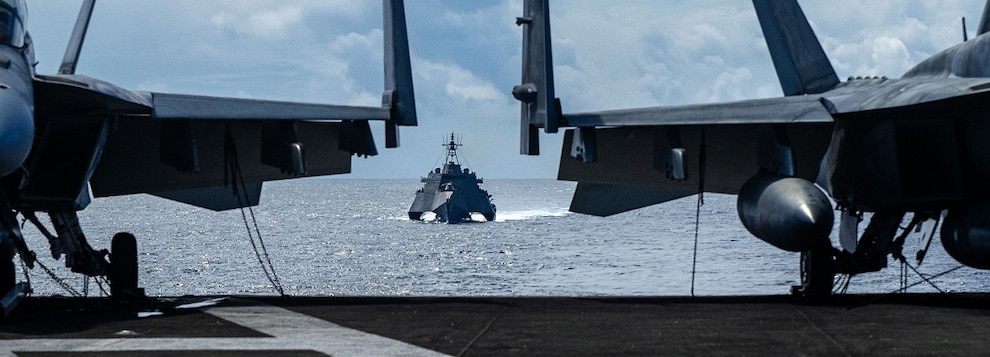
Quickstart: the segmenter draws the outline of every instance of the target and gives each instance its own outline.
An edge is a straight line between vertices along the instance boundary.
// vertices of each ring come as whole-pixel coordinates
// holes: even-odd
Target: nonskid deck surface
[[[105,300],[35,297],[25,300],[12,316],[0,323],[0,355],[36,356],[113,355],[161,356],[180,352],[185,356],[319,355],[350,356],[387,355],[760,355],[856,355],[979,354],[990,350],[990,294],[922,295],[918,294],[839,296],[828,304],[812,305],[799,303],[787,296],[746,296],[691,298],[649,297],[558,298],[474,297],[201,297],[159,298],[132,305],[114,305]]]

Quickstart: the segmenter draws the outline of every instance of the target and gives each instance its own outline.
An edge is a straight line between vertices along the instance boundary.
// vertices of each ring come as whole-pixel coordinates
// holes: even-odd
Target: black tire
[[[16,271],[15,266],[12,260],[5,260],[0,262],[0,298],[4,297],[8,293],[12,290],[15,285],[16,281]]]
[[[6,234],[0,240],[0,298],[4,297],[16,285],[16,271],[14,261],[16,250],[14,240]]]
[[[834,280],[835,270],[835,266],[831,250],[827,248],[821,248],[808,251],[802,251],[800,257],[801,296],[805,298],[814,299],[826,298],[831,295]]]
[[[111,287],[111,295],[116,298],[121,298],[125,299],[139,295],[138,284],[138,268],[136,238],[131,233],[121,232],[114,235],[111,242],[110,269],[108,277]]]

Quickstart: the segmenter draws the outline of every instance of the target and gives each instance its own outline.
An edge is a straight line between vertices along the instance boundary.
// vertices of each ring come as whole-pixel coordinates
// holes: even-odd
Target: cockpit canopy
[[[25,44],[26,33],[24,24],[27,10],[24,0],[0,0],[0,44],[8,45],[16,47],[23,47]]]

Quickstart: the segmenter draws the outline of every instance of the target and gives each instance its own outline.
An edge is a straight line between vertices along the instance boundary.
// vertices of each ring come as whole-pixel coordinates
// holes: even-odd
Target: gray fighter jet
[[[669,106],[584,113],[561,113],[562,104],[554,95],[548,0],[525,0],[523,16],[516,19],[523,29],[523,83],[513,88],[513,95],[522,102],[521,154],[538,154],[538,130],[553,133],[566,126],[558,179],[578,182],[570,208],[574,212],[606,216],[704,192],[736,194],[739,218],[751,234],[781,249],[801,253],[801,284],[794,292],[807,296],[830,295],[835,273],[851,275],[883,269],[888,255],[906,262],[902,249],[909,231],[923,228],[923,241],[929,242],[941,220],[941,243],[953,258],[970,267],[990,270],[990,175],[990,44],[988,6],[975,37],[926,59],[898,79],[856,77],[840,82],[796,0],[753,0],[785,97],[699,105]],[[829,238],[835,219],[834,209],[839,212],[841,249],[833,248]],[[869,221],[861,235],[857,227],[866,211]],[[927,250],[926,242],[917,255],[919,264]]]
[[[108,276],[113,295],[138,295],[136,250],[133,234],[117,234],[111,243],[112,251],[93,249],[87,242],[76,215],[95,197],[145,193],[216,210],[257,205],[263,181],[351,172],[351,155],[377,155],[377,151],[368,121],[385,121],[387,147],[398,147],[397,127],[417,125],[403,0],[383,0],[384,25],[385,89],[381,108],[255,100],[133,91],[99,80],[74,73],[95,1],[84,1],[58,74],[37,75],[31,39],[24,26],[27,7],[24,0],[0,0],[0,203],[0,294],[5,314],[30,288],[24,283],[15,283],[14,256],[17,251],[31,269],[35,264],[35,255],[23,241],[17,214],[34,223],[49,240],[54,259],[64,256],[66,266],[86,276]],[[38,220],[37,211],[49,214],[53,232]]]

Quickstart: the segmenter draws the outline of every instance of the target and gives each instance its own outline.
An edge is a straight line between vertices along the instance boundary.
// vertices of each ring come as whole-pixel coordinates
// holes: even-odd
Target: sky
[[[383,87],[381,2],[365,0],[180,0],[162,1],[98,0],[76,72],[134,90],[351,105],[380,106]],[[781,91],[751,3],[739,0],[651,1],[550,0],[556,90],[565,113],[625,108],[717,102],[781,96]],[[461,161],[484,178],[556,178],[562,133],[541,135],[541,156],[519,156],[519,105],[509,93],[520,80],[522,30],[513,23],[522,13],[522,0],[408,0],[406,8],[419,126],[400,128],[401,148],[385,150],[382,124],[372,125],[380,155],[354,159],[352,178],[418,178],[442,163],[444,133],[456,132],[462,139]],[[800,2],[840,79],[852,76],[885,76],[896,78],[927,57],[962,41],[961,17],[966,17],[971,38],[984,8],[982,1],[891,0],[879,1],[835,0]],[[29,2],[28,30],[33,36],[40,74],[56,73],[82,0],[37,0]]]

